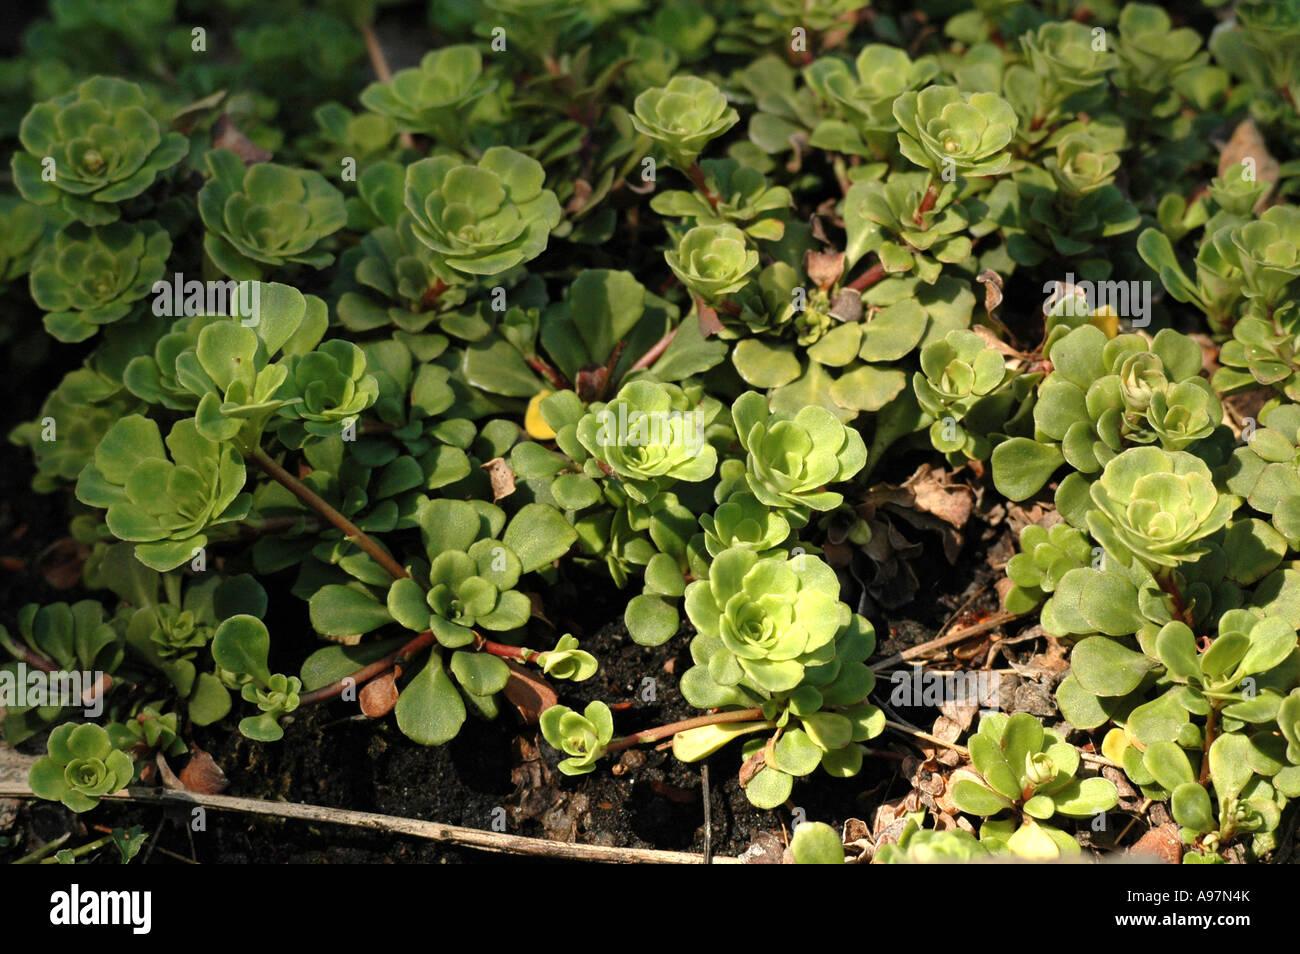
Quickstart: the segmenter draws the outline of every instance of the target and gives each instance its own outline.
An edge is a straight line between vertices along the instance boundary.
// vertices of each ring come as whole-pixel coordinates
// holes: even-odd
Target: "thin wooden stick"
[[[393,75],[372,24],[363,22],[359,27],[363,37],[372,68],[381,83],[388,83],[392,81]],[[404,148],[415,149],[415,141],[409,132],[403,131],[398,135]]]
[[[578,861],[625,863],[703,864],[703,857],[694,853],[559,842],[387,815],[304,804],[177,791],[130,788],[106,797],[113,800],[166,805],[197,805],[218,811],[340,825],[407,836],[491,852]],[[31,790],[24,783],[0,781],[0,797],[33,798]],[[740,864],[740,859],[731,857],[713,857],[714,864]]]
[[[991,631],[1018,617],[1009,613],[997,613],[977,623],[955,629],[948,634],[908,648],[899,653],[872,664],[870,668],[875,672],[881,672],[894,668],[898,665],[934,650],[944,648],[974,636]]]

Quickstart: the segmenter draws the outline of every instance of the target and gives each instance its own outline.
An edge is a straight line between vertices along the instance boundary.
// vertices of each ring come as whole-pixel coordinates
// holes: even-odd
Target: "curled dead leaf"
[[[506,697],[515,707],[523,719],[529,723],[537,723],[540,713],[558,703],[558,695],[546,680],[513,662],[506,660],[506,664],[510,669],[510,677],[503,691]]]

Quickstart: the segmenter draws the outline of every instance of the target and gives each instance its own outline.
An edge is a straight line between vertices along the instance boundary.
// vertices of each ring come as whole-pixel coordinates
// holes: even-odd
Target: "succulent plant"
[[[61,341],[76,342],[93,336],[101,326],[127,318],[163,275],[172,244],[166,232],[153,221],[138,226],[115,221],[107,225],[90,227],[75,222],[58,231],[50,242],[43,245],[33,261],[30,278],[32,297],[47,313],[44,319],[46,330]]]
[[[637,131],[651,139],[664,150],[671,163],[681,170],[689,168],[709,142],[720,136],[739,121],[738,112],[728,104],[726,96],[711,82],[697,77],[680,75],[672,78],[666,86],[645,90],[636,97],[631,122]]]
[[[34,794],[41,798],[61,802],[74,812],[82,813],[95,808],[101,799],[126,787],[134,776],[134,767],[130,756],[114,747],[106,730],[92,723],[61,725],[52,732],[47,743],[47,755],[37,760],[29,770],[29,783]]]
[[[718,685],[743,685],[763,694],[790,691],[803,680],[805,660],[817,658],[818,650],[831,643],[839,629],[848,621],[849,609],[838,601],[839,584],[832,570],[819,560],[809,556],[761,558],[751,550],[733,549],[716,556],[709,568],[709,579],[692,582],[686,589],[686,610],[698,632],[721,640],[721,649],[710,659],[710,675]]]
[[[208,152],[206,160],[210,178],[198,195],[199,211],[207,231],[204,246],[209,257],[226,274],[238,280],[260,280],[268,269],[300,264],[319,269],[331,264],[335,257],[323,248],[323,242],[346,223],[346,213],[342,194],[318,173],[266,162],[246,168],[238,156],[224,148]]]
[[[965,863],[987,859],[991,854],[988,846],[969,832],[958,828],[942,830],[923,828],[917,819],[909,817],[898,837],[897,841],[880,846],[872,859],[873,864],[938,864]]]
[[[179,163],[189,149],[188,141],[179,133],[166,131],[148,110],[146,98],[139,86],[116,77],[94,76],[80,83],[75,89],[33,106],[23,121],[18,134],[25,152],[15,152],[12,162],[15,183],[24,198],[38,205],[58,205],[69,215],[88,225],[105,224],[119,219],[118,204],[136,197],[151,187],[159,175]]]
[[[1013,585],[1003,598],[1008,612],[1024,613],[1032,610],[1054,591],[1065,574],[1071,570],[1091,565],[1094,556],[1092,544],[1084,532],[1064,522],[1059,522],[1047,528],[1037,524],[1028,524],[1021,530],[1019,538],[1019,552],[1007,562],[1006,572]]]
[[[613,737],[613,721],[609,707],[603,702],[595,701],[587,705],[582,715],[563,705],[554,705],[543,711],[539,721],[541,731],[548,744],[564,753],[566,757],[559,762],[558,767],[562,774],[573,776],[590,773]]]
[[[560,221],[561,210],[554,192],[544,188],[545,171],[536,160],[505,147],[492,147],[474,165],[443,156],[417,161],[407,167],[404,202],[413,220],[414,235],[452,269],[472,275],[494,275],[532,259],[545,250],[550,233]]]
[[[1216,249],[1226,264],[1239,270],[1242,276],[1242,292],[1249,298],[1257,298],[1266,306],[1274,306],[1279,303],[1291,282],[1300,274],[1300,209],[1291,206],[1282,205],[1269,208],[1256,220],[1234,227],[1225,227],[1214,234],[1213,241]]]
[[[287,372],[284,383],[276,394],[276,399],[290,402],[280,408],[279,414],[291,421],[278,430],[282,439],[292,446],[300,445],[305,435],[320,437],[338,433],[340,429],[356,422],[361,413],[372,405],[378,396],[380,386],[373,375],[368,374],[365,355],[360,347],[341,338],[321,343],[315,350],[301,356],[293,355],[286,358]]]
[[[705,430],[718,409],[718,404],[691,407],[688,398],[681,388],[647,381],[632,381],[625,385],[612,401],[590,409],[577,425],[576,437],[603,469],[622,480],[634,498],[646,502],[675,481],[697,482],[711,477],[717,467],[717,451],[707,442]]]
[[[964,93],[951,86],[932,85],[918,92],[904,92],[894,100],[893,112],[900,128],[898,135],[899,148],[907,159],[941,179],[949,168],[952,175],[972,176],[993,176],[1005,171],[1010,162],[1010,153],[1006,151],[1016,131],[1018,119],[1010,104],[994,93]]]
[[[739,291],[748,281],[748,275],[758,266],[758,253],[750,247],[743,232],[732,225],[698,225],[684,234],[675,250],[665,251],[665,258],[675,275],[694,293],[710,303],[719,301],[722,297]]]
[[[478,49],[469,45],[451,45],[426,54],[417,67],[397,71],[390,81],[370,84],[361,94],[361,103],[368,109],[392,120],[401,130],[431,135],[443,142],[459,142],[463,141],[462,120],[466,109],[492,88],[493,84],[484,79],[482,57]]]
[[[948,794],[961,811],[989,819],[981,826],[980,839],[995,849],[1004,848],[1020,857],[1039,860],[1079,854],[1079,846],[1070,834],[1043,823],[1056,817],[1085,818],[1112,808],[1119,802],[1115,785],[1105,778],[1078,778],[1080,763],[1078,751],[1028,713],[993,713],[982,716],[978,731],[968,740],[973,770],[959,770],[950,778]],[[995,818],[1005,812],[1015,812],[1018,818],[1003,820]]]
[[[981,418],[981,401],[986,409],[993,403],[993,394],[1003,383],[1007,376],[1004,358],[977,333],[962,330],[950,332],[942,340],[931,343],[921,350],[921,371],[913,376],[913,385],[920,408],[934,421],[930,428],[930,440],[936,449],[948,454],[961,454],[970,459],[986,459],[991,450],[987,434],[980,429],[963,423],[970,417],[972,422]]]
[[[1204,539],[1225,526],[1242,499],[1218,492],[1206,463],[1186,452],[1168,452],[1152,446],[1127,450],[1108,463],[1090,490],[1095,509],[1088,510],[1088,528],[1109,555],[1124,565],[1135,559],[1152,568],[1173,567],[1204,554]]]
[[[92,463],[83,470],[77,482],[77,498],[87,505],[106,509],[106,524],[118,539],[136,543],[135,553],[140,562],[159,570],[170,570],[192,559],[208,541],[205,531],[218,524],[244,518],[252,501],[244,492],[246,473],[242,456],[232,447],[211,441],[199,434],[193,420],[185,419],[174,424],[164,445],[157,423],[140,415],[128,415],[113,425],[97,446]]]
[[[829,484],[847,481],[866,464],[866,447],[857,431],[842,424],[822,407],[806,407],[791,418],[769,412],[763,395],[747,391],[733,405],[732,412],[740,442],[746,451],[746,480],[753,495],[766,506],[789,509],[796,519],[805,519],[809,510],[826,511],[839,506],[843,499],[842,494],[824,489]]]

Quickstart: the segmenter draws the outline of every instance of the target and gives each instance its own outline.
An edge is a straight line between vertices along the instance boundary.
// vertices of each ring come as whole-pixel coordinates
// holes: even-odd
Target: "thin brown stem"
[[[390,671],[399,660],[405,660],[433,643],[434,637],[430,631],[425,631],[393,652],[334,682],[300,696],[300,706],[315,704],[341,696],[350,687],[357,687]]]
[[[256,448],[252,453],[252,459],[265,473],[292,493],[301,501],[327,520],[396,579],[408,578],[409,574],[397,561],[372,538],[359,528],[346,517],[302,482],[287,471],[260,448]]]
[[[605,749],[606,753],[622,751],[640,744],[649,744],[687,730],[710,725],[752,721],[764,719],[761,707],[747,709],[720,712],[675,722],[613,740]]]
[[[671,344],[681,324],[671,329],[662,337],[633,364],[629,372],[644,370],[653,365],[664,353]]]
[[[938,198],[938,189],[934,183],[930,182],[920,204],[918,206],[914,216],[914,221],[917,226],[923,225],[925,214],[932,210]]]
[[[901,663],[920,657],[932,651],[944,648],[961,642],[971,637],[989,632],[1017,618],[1014,613],[998,612],[977,623],[955,628],[948,633],[912,647],[871,665],[871,669],[876,672],[884,671],[894,668]]]
[[[685,172],[697,190],[708,202],[712,210],[716,210],[720,200],[719,196],[709,188],[705,174],[698,163],[693,163]]]
[[[381,83],[388,83],[392,81],[393,75],[373,27],[372,23],[363,23],[359,25],[374,73]],[[399,136],[402,146],[408,149],[415,149],[415,142],[410,133],[403,131]]]
[[[883,263],[877,262],[851,282],[846,287],[859,292],[863,291],[882,280],[887,275]]]
[[[1209,755],[1211,747],[1217,737],[1219,708],[1217,704],[1211,703],[1209,713],[1207,717],[1202,755],[1198,776],[1198,782],[1204,786],[1210,777],[1210,760]]]
[[[530,368],[546,379],[549,384],[556,390],[568,390],[572,388],[571,384],[559,370],[555,368],[538,355],[533,355],[524,359]]]

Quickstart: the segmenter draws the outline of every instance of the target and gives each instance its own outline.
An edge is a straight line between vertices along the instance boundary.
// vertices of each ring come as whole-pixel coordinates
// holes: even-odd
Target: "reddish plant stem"
[[[47,673],[61,672],[61,668],[42,655],[16,642],[10,641],[5,644],[6,649],[27,665]]]
[[[539,356],[533,355],[525,358],[526,363],[536,372],[546,379],[555,390],[568,390],[572,388],[570,383],[563,374]]]
[[[686,171],[686,173],[698,191],[709,203],[711,208],[716,210],[719,203],[719,196],[709,188],[704,172],[697,162],[692,164]]]
[[[635,362],[628,372],[644,370],[651,366],[662,356],[674,339],[680,324],[668,332],[660,339]]]
[[[938,197],[938,189],[934,183],[930,182],[920,204],[918,206],[914,216],[914,221],[916,225],[921,226],[924,222],[924,215],[933,209]]]
[[[851,282],[845,287],[861,292],[882,280],[886,274],[883,263],[877,262]]]
[[[441,278],[437,278],[423,294],[420,302],[422,310],[428,310],[434,307],[440,297],[449,287]]]
[[[373,27],[372,23],[363,23],[359,26],[374,73],[381,83],[388,83],[392,81],[393,75]],[[410,133],[403,131],[398,135],[403,148],[415,149],[415,142]]]
[[[1217,735],[1218,723],[1218,705],[1211,703],[1206,725],[1202,755],[1198,776],[1198,782],[1204,786],[1210,777],[1210,762],[1209,755],[1210,749]]]
[[[711,725],[751,721],[763,719],[762,709],[758,707],[721,712],[679,721],[613,740],[605,749],[606,753],[622,751],[637,745],[652,743],[690,729]]]
[[[430,631],[425,631],[395,651],[347,676],[328,685],[304,694],[300,695],[300,705],[314,704],[338,697],[350,686],[357,687],[391,670],[399,660],[405,660],[433,643],[434,637]]]
[[[251,455],[254,462],[273,479],[292,493],[301,501],[326,519],[396,579],[408,578],[409,574],[396,560],[373,539],[307,486],[287,471],[260,448],[256,448]]]

